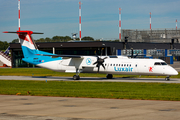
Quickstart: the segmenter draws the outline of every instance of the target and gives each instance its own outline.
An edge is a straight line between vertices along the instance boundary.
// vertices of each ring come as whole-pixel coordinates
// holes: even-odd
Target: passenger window
[[[128,63],[127,66],[128,68]]]
[[[131,63],[130,66],[131,68]]]
[[[137,67],[137,64],[134,66]]]
[[[118,64],[115,65],[118,66]]]
[[[123,64],[120,65],[123,66]]]
[[[109,65],[112,66],[112,64]]]
[[[126,66],[126,64],[123,65]]]
[[[116,64],[112,65],[115,66],[115,65]]]

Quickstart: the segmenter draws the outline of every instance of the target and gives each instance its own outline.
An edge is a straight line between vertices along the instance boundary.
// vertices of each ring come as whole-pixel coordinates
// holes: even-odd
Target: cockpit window
[[[161,65],[167,65],[167,63],[163,62],[161,62]]]
[[[167,65],[167,63],[163,62],[155,62],[154,65]]]
[[[159,62],[155,62],[154,65],[161,65],[161,63]]]

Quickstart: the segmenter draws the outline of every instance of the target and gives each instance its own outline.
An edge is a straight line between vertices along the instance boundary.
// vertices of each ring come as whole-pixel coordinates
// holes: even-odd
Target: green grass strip
[[[113,82],[90,82],[68,81],[20,81],[4,80],[0,80],[0,94],[7,95],[16,95],[17,93],[20,95],[42,96],[50,96],[71,97],[75,97],[96,98],[101,98],[122,99],[131,99],[150,100],[163,100],[176,101],[180,101],[180,84],[155,83],[135,83]]]

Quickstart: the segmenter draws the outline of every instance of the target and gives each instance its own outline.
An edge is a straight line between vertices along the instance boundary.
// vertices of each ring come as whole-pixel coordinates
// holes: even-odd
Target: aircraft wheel
[[[113,75],[111,74],[107,74],[106,78],[108,79],[112,79],[113,77]]]
[[[165,80],[168,81],[171,79],[168,77],[166,77]]]
[[[79,80],[80,78],[80,76],[78,75],[74,75],[73,78],[73,80]]]

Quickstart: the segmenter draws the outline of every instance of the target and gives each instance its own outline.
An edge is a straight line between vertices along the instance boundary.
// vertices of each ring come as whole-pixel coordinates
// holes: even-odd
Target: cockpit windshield
[[[165,62],[161,62],[161,65],[167,65],[167,63]]]
[[[155,62],[154,65],[167,65],[167,63],[165,62]]]

